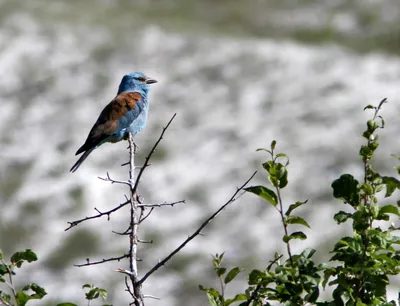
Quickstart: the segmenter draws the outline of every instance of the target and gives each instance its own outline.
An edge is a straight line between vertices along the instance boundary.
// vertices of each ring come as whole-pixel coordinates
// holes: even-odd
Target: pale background
[[[255,150],[277,140],[277,149],[290,155],[289,186],[283,192],[284,203],[309,199],[309,204],[300,211],[313,228],[305,231],[309,238],[305,243],[292,245],[296,251],[308,246],[323,248],[315,255],[318,260],[327,260],[335,239],[350,229],[350,223],[340,227],[332,221],[334,212],[347,207],[332,198],[331,182],[346,171],[360,178],[362,169],[358,155],[366,120],[372,115],[361,111],[366,104],[376,104],[386,96],[389,101],[382,112],[388,127],[381,132],[381,145],[374,164],[377,170],[394,176],[396,163],[389,155],[400,152],[399,124],[400,52],[400,2],[396,0],[375,1],[371,0],[295,0],[256,1],[230,0],[122,1],[0,0],[0,242],[0,246],[7,256],[20,249],[31,248],[39,255],[39,262],[27,266],[16,275],[16,282],[22,284],[32,280],[44,286],[49,294],[45,299],[32,305],[53,305],[64,300],[86,305],[81,287],[86,282],[107,289],[113,305],[126,305],[129,298],[123,287],[122,276],[112,271],[125,263],[114,263],[86,268],[74,268],[73,264],[122,254],[127,246],[127,238],[115,236],[110,230],[126,230],[126,211],[113,214],[110,223],[104,218],[85,223],[65,233],[67,222],[95,213],[94,207],[106,210],[124,201],[123,188],[97,180],[108,171],[115,179],[125,179],[127,172],[119,165],[127,160],[126,143],[104,146],[94,152],[75,174],[67,172],[76,160],[74,154],[83,142],[101,110],[114,96],[121,78],[126,72],[141,71],[159,80],[150,93],[151,106],[148,127],[135,138],[139,148],[138,163],[142,161],[164,126],[176,111],[177,116],[144,176],[140,192],[147,202],[156,203],[186,199],[187,205],[158,209],[140,229],[142,239],[154,239],[155,244],[142,246],[138,254],[143,260],[139,267],[142,274],[188,237],[209,214],[217,209],[265,161],[266,155]],[[225,211],[194,241],[145,283],[143,292],[160,297],[161,301],[149,300],[145,305],[207,305],[205,294],[198,290],[198,285],[218,286],[211,267],[210,254],[225,252],[226,264],[247,269],[230,288],[229,293],[237,292],[245,287],[245,277],[253,267],[265,268],[274,251],[284,251],[281,226],[275,211],[252,195],[246,195]],[[398,277],[394,279],[390,298],[396,298],[400,281]],[[252,184],[265,183],[266,176],[261,170]]]

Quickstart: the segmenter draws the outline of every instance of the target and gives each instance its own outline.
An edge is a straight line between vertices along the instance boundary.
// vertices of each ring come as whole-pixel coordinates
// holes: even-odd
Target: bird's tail
[[[75,172],[80,166],[89,155],[95,148],[94,146],[93,148],[91,148],[84,152],[84,153],[72,167],[70,170],[70,172]]]

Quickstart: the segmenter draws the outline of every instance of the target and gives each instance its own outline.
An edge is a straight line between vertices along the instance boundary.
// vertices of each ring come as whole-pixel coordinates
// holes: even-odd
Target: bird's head
[[[147,93],[150,89],[149,85],[155,83],[157,83],[157,80],[148,77],[142,73],[140,72],[133,72],[135,73],[130,73],[125,75],[122,79],[119,87],[118,94],[122,92],[128,92],[135,91]]]

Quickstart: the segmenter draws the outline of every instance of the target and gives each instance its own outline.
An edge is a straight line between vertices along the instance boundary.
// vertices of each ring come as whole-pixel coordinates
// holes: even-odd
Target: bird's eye
[[[145,82],[147,80],[143,77],[137,77],[136,79],[142,82]]]

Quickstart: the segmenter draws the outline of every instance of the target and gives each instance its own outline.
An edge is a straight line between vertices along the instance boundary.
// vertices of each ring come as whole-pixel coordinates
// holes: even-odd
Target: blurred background
[[[296,252],[307,247],[322,247],[326,251],[315,254],[320,261],[327,260],[336,238],[350,230],[350,225],[338,226],[332,219],[334,212],[346,208],[332,197],[330,182],[346,171],[361,179],[362,169],[358,155],[366,120],[372,115],[361,110],[368,104],[377,104],[384,96],[389,99],[382,112],[388,127],[381,131],[381,146],[374,164],[377,170],[387,175],[395,175],[395,160],[388,155],[400,152],[399,124],[400,44],[400,2],[396,0],[145,0],[141,1],[105,0],[68,1],[54,0],[0,0],[0,246],[7,256],[20,249],[31,248],[39,255],[39,261],[26,266],[15,279],[19,285],[34,280],[49,292],[44,300],[31,305],[54,305],[62,300],[85,304],[81,285],[89,283],[108,290],[110,303],[123,306],[129,301],[121,275],[112,271],[127,264],[118,262],[78,269],[72,265],[119,255],[127,250],[128,239],[111,233],[126,230],[126,210],[113,214],[109,222],[105,218],[87,222],[66,232],[67,222],[95,214],[95,207],[101,210],[109,209],[124,201],[124,188],[98,180],[108,171],[114,179],[126,179],[128,170],[119,166],[129,158],[125,143],[104,146],[94,152],[75,174],[68,173],[76,159],[75,152],[82,144],[101,110],[115,95],[122,76],[127,72],[142,71],[158,80],[150,94],[151,105],[148,127],[135,138],[140,150],[135,162],[141,163],[172,115],[178,113],[143,178],[140,193],[147,203],[186,200],[188,204],[156,210],[140,229],[141,238],[155,243],[140,246],[139,257],[143,259],[139,267],[142,275],[189,236],[209,214],[219,208],[268,156],[254,151],[276,139],[278,150],[290,155],[289,185],[282,194],[287,206],[294,201],[310,199],[301,212],[313,229],[305,231],[309,238],[305,243],[292,245]],[[245,195],[220,215],[205,232],[144,283],[144,292],[162,299],[147,301],[146,305],[206,305],[208,301],[197,285],[218,286],[211,267],[211,254],[225,252],[225,264],[247,269],[228,290],[228,294],[245,288],[245,276],[255,267],[264,268],[275,251],[284,252],[281,226],[276,212],[251,195]],[[398,277],[394,279],[389,297],[395,299],[400,282]],[[260,171],[252,184],[265,183],[266,176]]]

